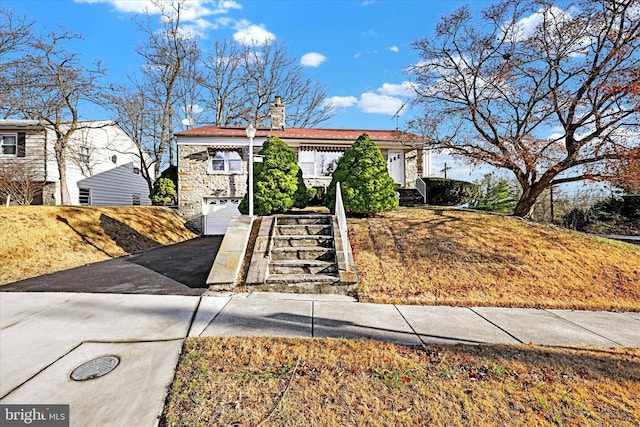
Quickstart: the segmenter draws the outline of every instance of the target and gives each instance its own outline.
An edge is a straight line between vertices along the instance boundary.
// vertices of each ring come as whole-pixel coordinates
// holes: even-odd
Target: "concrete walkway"
[[[547,345],[608,347],[617,346],[640,347],[640,313],[620,313],[556,310],[438,307],[362,304],[347,297],[257,293],[249,295],[219,296],[193,296],[2,292],[0,296],[0,404],[70,404],[71,426],[155,425],[161,413],[185,336],[241,336],[330,337],[362,338],[410,344],[497,343],[503,344],[528,343]],[[95,379],[77,382],[70,378],[71,372],[80,364],[101,356],[117,356],[121,362],[112,372]]]

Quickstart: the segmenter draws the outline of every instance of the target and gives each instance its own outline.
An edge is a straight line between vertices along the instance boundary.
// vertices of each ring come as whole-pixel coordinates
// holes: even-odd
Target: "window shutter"
[[[23,132],[21,132],[17,134],[17,157],[26,157],[26,134]]]

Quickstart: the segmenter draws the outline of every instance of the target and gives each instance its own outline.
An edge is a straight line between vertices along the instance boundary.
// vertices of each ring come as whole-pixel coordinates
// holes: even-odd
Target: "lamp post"
[[[248,183],[249,190],[249,194],[248,198],[249,204],[249,216],[253,218],[254,209],[253,198],[254,194],[253,183],[254,178],[253,169],[254,158],[253,147],[253,140],[256,134],[256,129],[253,124],[249,124],[249,126],[245,129],[247,138],[249,139],[249,154],[248,163],[249,185]]]

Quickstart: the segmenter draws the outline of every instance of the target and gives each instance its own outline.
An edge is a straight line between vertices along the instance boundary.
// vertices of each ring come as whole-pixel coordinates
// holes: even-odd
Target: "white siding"
[[[82,180],[78,181],[74,189],[74,193],[78,194],[80,188],[89,189],[91,196],[91,205],[98,206],[113,206],[132,205],[134,193],[139,195],[141,205],[150,205],[149,192],[147,184],[141,174],[134,174],[134,163],[129,163]]]
[[[23,165],[35,173],[36,180],[41,181],[45,181],[45,173],[44,150],[45,138],[41,128],[31,123],[22,126],[18,125],[15,121],[8,125],[3,124],[0,120],[0,133],[14,134],[25,133],[25,157],[9,156],[0,156],[0,162],[10,162],[13,164]]]
[[[140,162],[137,148],[134,143],[119,126],[107,121],[82,122],[79,129],[72,136],[67,147],[67,184],[72,205],[79,205],[79,182],[125,165],[133,164],[139,168]],[[55,136],[53,132],[48,131],[47,157],[48,161],[47,168],[48,181],[59,182],[59,174],[54,152]],[[141,204],[148,204],[148,188],[145,183],[145,190],[140,195]],[[79,154],[84,152],[80,147],[87,147],[89,151],[89,158],[86,162],[81,160]],[[112,199],[120,200],[119,189],[114,186]],[[114,174],[121,179],[126,179],[126,175]],[[127,204],[132,205],[132,198],[130,193]],[[57,203],[61,200],[60,194],[56,194]],[[135,180],[142,179],[142,175],[136,175]],[[135,188],[139,185],[133,182],[131,186]],[[100,203],[100,205],[109,205],[109,203]]]

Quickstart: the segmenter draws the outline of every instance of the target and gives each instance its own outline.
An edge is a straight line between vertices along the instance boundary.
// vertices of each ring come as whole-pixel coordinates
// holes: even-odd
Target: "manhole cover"
[[[106,375],[118,366],[120,359],[116,356],[104,356],[86,362],[75,368],[71,374],[71,379],[78,381],[82,381],[97,378]]]

